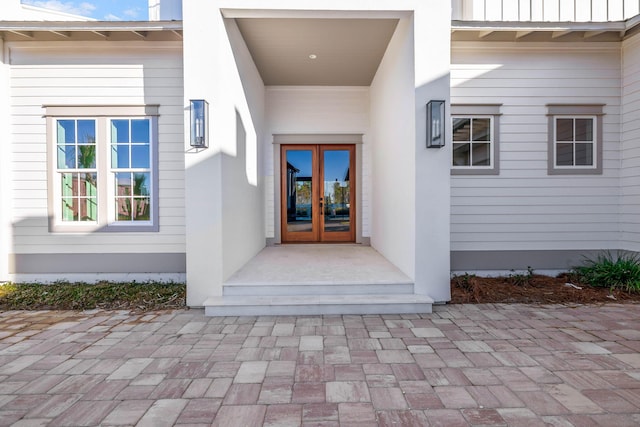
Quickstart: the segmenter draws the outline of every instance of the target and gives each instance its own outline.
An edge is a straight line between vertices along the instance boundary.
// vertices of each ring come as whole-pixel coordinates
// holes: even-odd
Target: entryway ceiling
[[[397,25],[399,19],[335,19],[289,18],[237,18],[236,21],[265,85],[359,86],[366,86],[370,85]]]

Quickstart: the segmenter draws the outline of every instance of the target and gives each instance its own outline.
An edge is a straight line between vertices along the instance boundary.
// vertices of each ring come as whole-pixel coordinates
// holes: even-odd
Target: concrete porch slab
[[[225,286],[233,286],[251,284],[255,286],[262,285],[267,286],[291,284],[301,285],[354,284],[414,284],[412,280],[373,248],[356,244],[289,244],[266,247],[224,283]]]

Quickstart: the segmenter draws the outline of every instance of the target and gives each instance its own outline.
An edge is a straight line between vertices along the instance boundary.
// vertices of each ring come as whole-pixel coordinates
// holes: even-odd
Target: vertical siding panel
[[[574,21],[575,17],[574,0],[560,0],[559,11],[559,21]]]
[[[607,0],[592,0],[592,11],[593,15],[591,20],[595,22],[600,22],[607,21],[608,9],[607,4]]]
[[[472,2],[472,15],[471,19],[474,20],[482,20],[480,21],[486,20],[485,17],[485,0],[471,0]]]
[[[608,21],[621,21],[625,19],[624,15],[623,6],[624,0],[608,0]]]
[[[534,21],[543,21],[545,20],[544,13],[544,4],[545,0],[531,0],[531,10],[532,8],[531,16],[531,20]]]
[[[482,21],[523,21],[572,22],[596,22],[621,21],[640,14],[640,3],[636,0],[453,0],[452,7],[455,19]]]
[[[543,7],[543,15],[544,13],[543,21],[560,21],[560,0],[544,0]]]
[[[519,15],[519,1],[503,1],[503,21],[516,21],[520,20]]]
[[[532,20],[531,11],[532,10],[531,5],[531,0],[519,0],[519,20],[522,21],[528,21]]]
[[[581,22],[588,22],[592,20],[591,1],[593,0],[575,0],[576,6],[576,21]]]
[[[485,20],[490,21],[503,21],[502,0],[485,0]]]
[[[636,0],[624,0],[624,11],[625,19],[628,19],[638,14],[640,14],[640,3]]]

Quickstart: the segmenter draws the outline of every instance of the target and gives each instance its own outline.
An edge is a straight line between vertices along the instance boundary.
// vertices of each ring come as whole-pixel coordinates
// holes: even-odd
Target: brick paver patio
[[[170,425],[265,426],[457,426],[482,425],[537,426],[640,426],[640,305],[612,305],[599,306],[460,305],[436,306],[432,315],[401,315],[205,318],[202,310],[133,314],[125,312],[0,312],[0,425],[39,426],[139,425],[156,427]]]

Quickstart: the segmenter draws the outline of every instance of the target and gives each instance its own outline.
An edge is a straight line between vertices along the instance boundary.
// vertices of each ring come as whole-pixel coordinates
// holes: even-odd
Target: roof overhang
[[[0,21],[0,39],[7,41],[96,41],[100,40],[115,41],[147,40],[154,41],[171,41],[182,40],[183,32],[183,26],[182,21],[49,21]]]
[[[640,14],[626,21],[606,22],[528,22],[494,21],[464,21],[456,20],[452,21],[452,41],[475,41],[484,40],[488,41],[531,42],[558,41],[564,42],[566,41],[577,42],[581,41],[590,42],[594,41],[601,42],[621,41],[637,33],[640,28]]]

